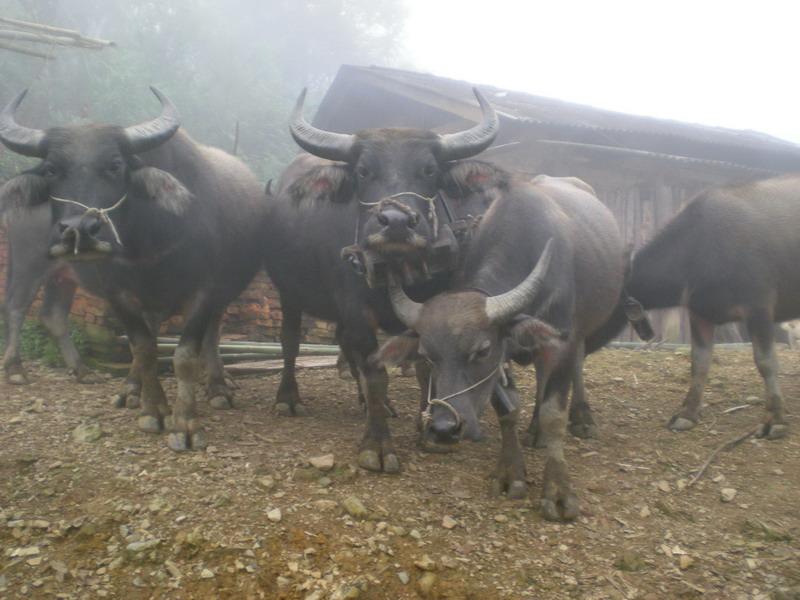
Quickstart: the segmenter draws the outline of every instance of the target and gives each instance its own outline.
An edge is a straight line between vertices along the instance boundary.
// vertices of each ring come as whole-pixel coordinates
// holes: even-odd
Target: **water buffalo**
[[[0,112],[0,140],[13,151],[42,159],[36,167],[13,178],[0,189],[0,205],[14,211],[49,202],[51,214],[49,257],[70,261],[83,287],[108,301],[128,333],[134,357],[127,391],[141,386],[140,430],[162,432],[169,409],[157,375],[157,342],[146,315],[171,315],[183,310],[186,323],[173,359],[179,389],[170,422],[169,446],[176,451],[204,447],[206,438],[196,414],[194,386],[201,372],[201,353],[206,356],[209,394],[213,407],[229,407],[232,394],[225,381],[223,367],[216,354],[220,322],[226,305],[244,289],[260,266],[260,244],[265,206],[260,185],[243,163],[222,151],[198,144],[179,129],[178,112],[169,100],[153,88],[163,108],[160,117],[132,127],[97,125],[51,128],[44,131],[18,125],[14,115],[26,92],[22,92]]]
[[[54,261],[47,257],[51,225],[50,208],[45,205],[7,215],[5,220],[8,242],[8,260],[6,276],[6,295],[3,308],[6,333],[6,347],[3,357],[3,365],[6,381],[13,384],[28,384],[28,377],[22,363],[20,351],[22,327],[27,313],[39,289],[43,287],[42,305],[39,314],[40,321],[54,338],[67,367],[80,383],[86,379],[88,372],[68,331],[68,316],[76,288],[76,278],[66,261]]]
[[[342,248],[356,243],[387,256],[413,257],[426,251],[436,239],[446,219],[434,198],[444,186],[456,187],[449,174],[456,162],[479,153],[490,145],[498,130],[498,117],[483,97],[475,92],[483,114],[481,122],[467,131],[442,135],[419,129],[369,129],[349,136],[320,130],[305,122],[302,113],[305,92],[300,95],[289,128],[298,145],[311,154],[300,154],[288,167],[277,184],[267,221],[265,253],[267,270],[280,293],[282,313],[282,342],[285,366],[277,396],[277,405],[294,415],[300,399],[294,369],[299,343],[302,312],[337,323],[337,337],[345,357],[354,366],[367,409],[367,425],[358,458],[359,465],[373,471],[398,472],[400,464],[392,444],[388,423],[387,376],[384,368],[370,364],[367,359],[377,348],[376,331],[399,332],[403,327],[394,314],[385,289],[374,289],[341,258]],[[424,297],[442,286],[437,279],[414,287],[412,293]],[[459,207],[460,215],[471,209]]]
[[[524,461],[516,430],[517,410],[507,411],[498,401],[495,384],[504,377],[504,362],[509,359],[535,364],[537,377],[536,410],[528,433],[535,433],[547,449],[541,506],[547,519],[575,519],[579,504],[570,484],[563,450],[570,384],[581,361],[585,337],[599,328],[612,312],[620,297],[624,271],[623,245],[613,216],[582,181],[541,176],[530,182],[495,167],[483,166],[467,192],[496,195],[473,237],[463,265],[449,290],[420,304],[410,298],[396,281],[391,287],[391,298],[397,314],[411,330],[386,342],[376,356],[376,362],[390,363],[417,352],[430,363],[429,403],[426,411],[427,433],[439,443],[453,443],[462,438],[477,439],[480,435],[478,417],[490,399],[501,420],[502,449],[494,482],[498,490],[505,489],[512,498],[526,494]]]
[[[674,432],[692,429],[699,421],[701,402],[712,358],[715,325],[744,320],[752,341],[754,360],[765,384],[766,413],[758,435],[771,439],[783,437],[788,431],[778,379],[778,363],[774,348],[774,323],[800,317],[800,274],[796,262],[800,256],[800,175],[785,176],[709,190],[696,197],[648,243],[634,255],[630,279],[625,287],[647,309],[686,306],[689,310],[692,345],[690,386],[681,408],[667,424]],[[623,310],[619,306],[596,340],[596,345],[601,345],[616,335],[624,324]]]

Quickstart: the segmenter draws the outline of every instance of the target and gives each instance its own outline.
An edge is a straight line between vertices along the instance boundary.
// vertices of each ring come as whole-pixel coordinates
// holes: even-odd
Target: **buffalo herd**
[[[626,323],[647,324],[643,310],[687,306],[691,325],[691,384],[684,401],[667,426],[677,432],[697,425],[712,354],[715,325],[733,321],[745,321],[766,393],[766,414],[757,433],[770,440],[787,435],[774,341],[774,323],[800,317],[800,235],[800,176],[786,176],[703,192],[632,257],[626,250],[613,216],[587,183],[573,177],[527,177],[476,158],[494,142],[500,123],[496,112],[476,88],[482,119],[468,130],[441,135],[425,129],[368,129],[350,135],[312,127],[303,117],[304,91],[289,120],[289,132],[302,150],[274,185],[264,188],[240,160],[218,149],[199,144],[181,129],[177,110],[161,92],[152,89],[162,108],[159,117],[136,126],[84,125],[33,129],[16,121],[23,91],[0,111],[0,140],[8,149],[40,161],[0,186],[0,212],[7,227],[10,246],[4,319],[7,331],[3,365],[8,383],[27,383],[19,352],[22,321],[39,287],[44,286],[41,320],[56,338],[67,365],[79,381],[88,374],[66,328],[69,309],[77,284],[108,302],[127,334],[134,360],[116,405],[139,409],[137,428],[148,433],[166,432],[168,446],[175,451],[203,449],[207,442],[194,399],[201,376],[212,408],[232,408],[234,398],[217,349],[224,311],[263,267],[281,295],[283,367],[275,403],[281,414],[292,416],[304,411],[295,373],[303,313],[334,323],[343,358],[356,380],[367,420],[356,460],[366,470],[394,473],[402,469],[390,432],[387,366],[414,361],[420,389],[420,442],[435,445],[482,439],[480,416],[488,403],[496,411],[503,439],[492,488],[513,498],[527,497],[523,444],[546,448],[540,510],[547,520],[571,520],[580,513],[564,456],[564,436],[595,436],[595,426],[583,384],[583,358],[615,337]],[[185,319],[173,360],[178,396],[169,404],[158,377],[157,338],[160,322],[178,313]],[[508,363],[534,366],[537,385],[533,418],[521,436],[518,432],[519,398]]]

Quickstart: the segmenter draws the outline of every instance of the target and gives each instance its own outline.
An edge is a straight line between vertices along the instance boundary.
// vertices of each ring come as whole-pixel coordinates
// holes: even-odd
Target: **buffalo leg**
[[[691,429],[698,423],[700,416],[700,409],[712,359],[714,340],[714,324],[691,312],[690,317],[691,341],[691,379],[690,388],[679,412],[672,416],[668,424],[669,428],[674,431],[683,431]]]
[[[544,399],[545,391],[551,368],[549,364],[540,359],[535,360],[536,370],[536,393],[533,414],[527,430],[522,438],[522,444],[527,447],[538,448],[542,448],[546,447],[545,441],[541,432],[540,413],[540,409]]]
[[[491,489],[493,495],[499,495],[506,492],[508,499],[521,499],[527,495],[526,472],[524,458],[517,431],[519,412],[519,404],[516,394],[516,390],[511,385],[503,390],[515,400],[516,408],[509,412],[498,397],[496,391],[492,396],[491,403],[497,415],[501,433],[501,448],[495,473],[492,478]]]
[[[277,394],[275,408],[278,413],[287,416],[302,416],[306,411],[300,402],[299,391],[295,375],[296,359],[299,353],[299,348],[301,333],[301,322],[302,312],[296,301],[281,296],[282,317],[281,330],[281,342],[284,366],[281,376],[281,380]]]
[[[586,399],[585,386],[583,376],[585,353],[585,345],[582,340],[578,345],[575,361],[573,367],[572,382],[573,386],[572,397],[569,413],[569,430],[572,435],[579,438],[597,438],[597,428],[593,418],[591,410]]]
[[[362,468],[372,471],[391,473],[400,472],[400,463],[393,446],[387,418],[392,414],[387,402],[388,392],[388,375],[385,368],[374,364],[367,359],[377,350],[377,339],[371,330],[363,326],[343,330],[342,340],[343,346],[350,349],[366,399],[366,428],[359,450],[358,463]]]
[[[753,314],[747,321],[748,331],[752,341],[754,359],[759,372],[764,381],[766,401],[765,407],[766,412],[763,424],[758,436],[770,439],[777,439],[785,436],[788,431],[788,426],[785,420],[783,408],[783,400],[778,381],[778,375],[779,367],[774,345],[774,326],[772,320],[768,314],[759,312]]]
[[[140,415],[137,421],[138,429],[155,434],[164,430],[164,419],[170,412],[163,389],[158,379],[157,340],[141,313],[129,307],[125,302],[115,298],[109,298],[112,308],[125,327],[133,354],[133,363],[126,384],[129,390],[138,387],[140,392]]]
[[[83,364],[79,353],[69,334],[69,314],[75,293],[76,285],[74,281],[55,272],[46,282],[44,287],[42,307],[40,311],[40,320],[55,339],[68,370],[73,374],[79,383],[90,373]]]
[[[177,382],[177,395],[173,408],[170,426],[171,432],[168,437],[168,446],[175,451],[180,451],[204,449],[207,443],[196,409],[196,389],[201,377],[203,364],[201,353],[203,341],[208,334],[208,329],[219,325],[218,317],[222,313],[211,307],[206,301],[200,300],[188,317],[173,358],[173,364]]]
[[[20,351],[22,328],[28,310],[43,280],[43,276],[32,276],[28,273],[18,277],[10,266],[10,270],[14,275],[7,278],[7,296],[4,311],[6,334],[6,347],[3,359],[3,364],[6,380],[12,384],[28,384],[28,378],[22,363]]]
[[[541,437],[546,449],[546,459],[543,478],[542,496],[540,505],[543,516],[548,520],[573,520],[578,516],[579,510],[577,497],[571,487],[566,460],[564,454],[564,442],[568,417],[568,399],[574,358],[566,361],[548,378],[539,413],[539,428]]]
[[[202,344],[202,353],[205,365],[207,382],[206,395],[212,408],[219,409],[228,409],[233,408],[233,391],[228,384],[223,364],[219,352],[220,329],[222,317],[222,312],[213,317],[206,330]]]

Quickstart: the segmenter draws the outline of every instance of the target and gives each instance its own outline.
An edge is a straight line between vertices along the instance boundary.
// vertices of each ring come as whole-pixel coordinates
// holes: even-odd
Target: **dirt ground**
[[[4,598],[364,598],[727,598],[800,598],[800,435],[794,418],[800,397],[800,354],[781,351],[781,380],[795,432],[782,441],[749,440],[719,456],[695,486],[686,487],[694,472],[719,445],[754,427],[760,417],[762,388],[748,349],[717,351],[702,424],[690,432],[674,435],[663,426],[686,390],[689,372],[688,352],[605,350],[587,361],[587,385],[600,427],[599,440],[568,440],[567,455],[583,515],[571,525],[544,522],[537,509],[543,463],[541,451],[526,450],[531,496],[524,502],[489,498],[487,480],[499,446],[494,416],[486,414],[487,442],[462,445],[452,454],[422,454],[416,447],[415,412],[417,393],[414,379],[393,377],[390,391],[401,416],[390,423],[404,471],[398,476],[368,474],[353,467],[364,421],[352,381],[339,380],[334,369],[300,372],[299,382],[312,414],[302,418],[276,417],[270,407],[279,380],[275,375],[240,378],[236,410],[218,412],[201,403],[211,445],[206,452],[177,455],[166,448],[165,438],[137,432],[134,412],[113,408],[110,401],[122,380],[109,378],[93,385],[74,385],[62,371],[30,365],[33,384],[21,388],[0,383],[0,595]],[[310,458],[332,453],[336,464],[328,473],[308,465]],[[532,398],[533,374],[518,369],[518,382],[526,399]],[[77,441],[74,432],[82,424],[84,433],[102,434],[96,441]],[[166,378],[167,394],[174,396],[174,379]]]

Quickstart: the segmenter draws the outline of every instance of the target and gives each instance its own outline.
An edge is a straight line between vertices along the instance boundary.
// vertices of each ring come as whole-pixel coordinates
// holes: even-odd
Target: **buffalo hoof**
[[[233,408],[233,404],[232,399],[226,397],[222,395],[213,396],[209,401],[210,406],[215,409],[220,410],[227,410]]]
[[[598,436],[598,429],[595,423],[570,423],[568,428],[571,435],[578,438],[585,439],[596,439]]]
[[[296,403],[292,405],[284,402],[279,402],[275,404],[275,411],[278,416],[291,417],[302,417],[308,415],[308,409],[302,404]]]
[[[77,383],[84,384],[95,384],[101,381],[92,371],[81,365],[74,369],[70,369],[69,372],[75,379]]]
[[[116,408],[138,409],[140,406],[140,399],[137,394],[121,393],[114,396],[112,400],[112,405]]]
[[[377,451],[370,449],[363,449],[358,456],[358,462],[359,466],[367,470],[375,472],[396,473],[400,473],[400,463],[398,458],[393,452],[389,451],[381,456]]]
[[[757,437],[770,440],[774,440],[783,438],[787,436],[789,431],[788,425],[784,423],[767,423],[762,425],[757,435]]]
[[[18,373],[12,373],[7,376],[7,383],[15,385],[24,385],[29,384],[29,380],[24,373]]]
[[[137,425],[140,431],[148,433],[161,433],[164,429],[164,423],[162,418],[151,415],[140,415],[137,420]]]
[[[545,464],[545,468],[542,489],[542,497],[540,503],[541,513],[546,520],[553,521],[571,521],[579,516],[579,505],[577,497],[572,490],[567,472],[567,466],[564,461],[553,458],[549,458]]]
[[[509,483],[505,482],[498,478],[492,478],[490,485],[490,495],[493,497],[501,497],[504,493],[509,500],[518,500],[526,498],[528,494],[528,486],[526,482],[521,480],[516,480]]]
[[[668,424],[669,429],[674,432],[678,432],[687,431],[693,428],[697,425],[697,421],[680,415],[674,415]]]
[[[575,519],[579,516],[579,505],[576,494],[570,493],[557,499],[545,498],[543,497],[540,502],[540,509],[543,517],[549,521],[571,521]]]
[[[201,429],[192,433],[186,432],[173,432],[169,434],[167,442],[170,449],[177,452],[182,452],[192,450],[204,450],[207,446],[207,440],[205,434]]]

